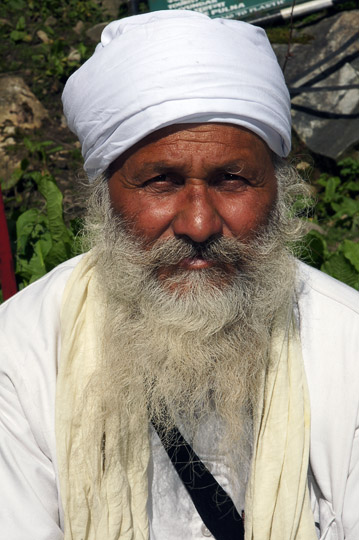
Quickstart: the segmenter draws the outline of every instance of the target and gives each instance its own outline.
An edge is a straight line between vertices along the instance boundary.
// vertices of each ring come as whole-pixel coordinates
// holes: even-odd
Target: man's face
[[[251,411],[255,410],[263,373],[268,368],[271,324],[277,313],[288,308],[293,295],[295,267],[286,245],[298,232],[298,222],[290,218],[291,191],[299,179],[286,167],[277,165],[278,193],[270,151],[263,142],[249,131],[229,125],[208,124],[174,126],[152,135],[114,162],[109,182],[100,176],[89,200],[87,223],[89,237],[92,242],[97,282],[106,310],[103,326],[104,362],[93,382],[94,395],[99,396],[99,389],[105,388],[105,406],[117,419],[119,410],[128,412],[131,426],[139,425],[138,434],[147,429],[146,411],[163,422],[163,403],[167,409],[167,431],[182,421],[192,442],[197,435],[201,420],[217,415],[221,425],[216,452],[228,454],[235,448],[234,463],[244,463],[249,457],[247,429],[251,421]],[[99,441],[103,434],[103,410],[101,401],[96,427]]]
[[[269,148],[259,137],[244,128],[225,124],[205,124],[195,125],[187,124],[164,128],[147,137],[114,163],[109,183],[109,189],[112,206],[130,226],[134,234],[143,240],[144,246],[149,249],[159,240],[166,240],[173,237],[182,238],[194,244],[202,244],[219,237],[236,238],[245,242],[250,240],[262,225],[266,224],[276,199],[277,189],[274,169]],[[209,268],[214,264],[198,255],[178,262],[179,269],[194,271]],[[175,270],[164,270],[167,275]]]

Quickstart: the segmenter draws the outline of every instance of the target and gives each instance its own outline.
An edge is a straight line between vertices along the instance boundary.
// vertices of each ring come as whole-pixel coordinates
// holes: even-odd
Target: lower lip
[[[216,263],[212,261],[208,261],[200,258],[184,258],[178,265],[179,268],[195,270],[205,269],[213,267]]]

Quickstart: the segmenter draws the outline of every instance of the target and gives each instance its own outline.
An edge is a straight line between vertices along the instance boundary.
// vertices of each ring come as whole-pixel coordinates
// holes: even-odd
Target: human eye
[[[217,188],[219,189],[236,191],[248,185],[248,180],[241,173],[227,172],[225,171],[218,176],[215,183]]]
[[[178,178],[170,174],[164,173],[155,176],[143,182],[143,187],[148,190],[157,191],[161,192],[170,191],[177,188],[181,184]]]

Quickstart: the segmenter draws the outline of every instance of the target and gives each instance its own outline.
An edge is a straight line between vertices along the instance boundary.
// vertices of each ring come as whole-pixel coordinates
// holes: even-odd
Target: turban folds
[[[85,170],[91,180],[106,169],[121,154],[150,133],[171,124],[217,122],[234,124],[247,128],[260,136],[277,155],[286,156],[290,149],[290,100],[281,70],[264,31],[244,22],[225,19],[212,19],[198,12],[169,10],[134,16],[110,23],[105,29],[92,57],[69,78],[63,93],[64,112],[70,129],[77,135],[81,143]]]

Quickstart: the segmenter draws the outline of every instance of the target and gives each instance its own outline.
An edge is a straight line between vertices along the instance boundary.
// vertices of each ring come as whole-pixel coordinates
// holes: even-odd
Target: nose
[[[204,242],[213,237],[222,234],[222,219],[217,211],[214,196],[209,193],[210,188],[206,185],[195,185],[186,186],[183,190],[181,199],[179,202],[179,207],[172,222],[172,229],[176,237],[186,237],[197,243]]]

